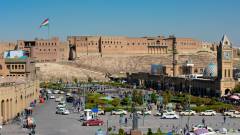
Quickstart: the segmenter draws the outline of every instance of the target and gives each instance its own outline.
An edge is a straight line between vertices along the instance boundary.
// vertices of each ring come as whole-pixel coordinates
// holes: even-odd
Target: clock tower
[[[227,93],[234,88],[235,84],[235,82],[233,78],[233,52],[232,45],[230,41],[226,35],[224,35],[218,47],[217,52],[217,56],[218,74],[218,88],[220,91],[221,95],[229,94]]]

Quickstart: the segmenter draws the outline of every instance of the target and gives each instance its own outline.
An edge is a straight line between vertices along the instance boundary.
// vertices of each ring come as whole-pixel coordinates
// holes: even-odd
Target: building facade
[[[60,42],[59,38],[53,38],[49,40],[38,39],[31,41],[18,40],[17,43],[17,49],[24,50],[28,52],[29,57],[34,59],[37,62],[55,62],[64,61],[68,60],[69,49],[68,44]]]
[[[165,72],[159,75],[154,75],[147,73],[134,73],[128,76],[128,82],[135,85],[146,87],[154,88],[158,90],[172,89],[177,91],[186,92],[191,92],[191,94],[198,96],[222,96],[229,93],[238,83],[233,77],[233,50],[232,45],[226,35],[224,35],[220,43],[217,48],[217,65],[211,62],[203,69],[202,73],[194,74],[194,65],[189,62],[182,66],[182,72],[176,72],[179,74],[173,75],[168,75],[166,69],[164,70]],[[167,68],[167,66],[164,67]]]
[[[73,56],[77,58],[81,56],[81,55],[98,54],[96,55],[115,54],[167,54],[172,51],[174,36],[165,37],[161,36],[155,37],[144,37],[138,38],[134,37],[118,36],[69,36],[67,39],[74,52],[70,52],[76,54]],[[178,51],[192,53],[190,52],[195,52],[202,48],[201,46],[201,42],[197,40],[190,38],[176,38],[176,49],[178,49]]]
[[[11,51],[11,53],[5,51],[4,54],[4,58],[2,55],[0,58],[0,123],[3,124],[14,118],[25,109],[30,106],[30,104],[39,98],[39,82],[36,75],[37,69],[35,66],[35,62],[30,58],[25,56],[21,53],[20,54],[18,53],[23,51],[15,50],[17,51]]]

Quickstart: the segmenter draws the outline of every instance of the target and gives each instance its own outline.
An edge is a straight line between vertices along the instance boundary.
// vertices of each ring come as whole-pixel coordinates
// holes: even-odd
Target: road
[[[131,119],[128,119],[128,123],[127,126],[123,125],[119,126],[119,122],[120,116],[111,116],[108,112],[105,116],[100,116],[104,121],[104,125],[100,126],[90,127],[82,126],[82,122],[79,121],[79,113],[72,113],[69,115],[59,115],[55,114],[56,107],[57,103],[53,100],[49,100],[47,103],[38,105],[34,109],[33,115],[36,120],[37,125],[36,130],[36,135],[94,135],[96,131],[100,128],[106,132],[107,126],[107,119],[109,127],[116,126],[116,133],[120,127],[124,129],[129,131],[131,128]],[[153,131],[156,131],[158,127],[165,132],[171,131],[173,126],[176,127],[183,128],[187,123],[188,117],[184,116],[176,120],[172,120],[160,119],[159,117],[151,116],[146,116],[143,123],[142,115],[138,122],[139,124],[139,128],[146,133],[148,128],[152,128]],[[216,116],[205,116],[205,120],[207,125],[215,129],[220,129],[218,128],[224,127],[234,129],[239,129],[240,125],[239,119],[235,119],[227,118],[226,122],[227,123],[223,124],[223,116],[219,114]],[[4,126],[4,131],[1,135],[26,135],[28,130],[22,129],[18,127],[13,124],[9,124],[11,125]],[[190,125],[193,125],[201,123],[203,116],[190,116]],[[68,106],[71,107],[71,105]]]

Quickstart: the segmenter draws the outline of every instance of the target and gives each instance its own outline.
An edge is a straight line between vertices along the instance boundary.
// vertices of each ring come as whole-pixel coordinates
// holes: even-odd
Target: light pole
[[[189,93],[188,102],[188,110],[190,110],[191,94],[191,86],[192,88],[191,83],[191,79],[189,77],[188,82],[189,80],[189,84],[188,95]],[[190,115],[188,115],[188,131],[189,131],[190,117]]]

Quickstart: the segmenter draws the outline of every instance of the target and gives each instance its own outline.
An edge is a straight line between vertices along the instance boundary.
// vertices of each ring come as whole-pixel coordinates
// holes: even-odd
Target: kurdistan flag
[[[49,18],[46,19],[41,23],[40,28],[44,26],[48,26],[49,24]]]

